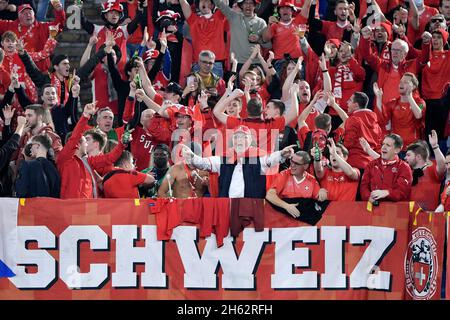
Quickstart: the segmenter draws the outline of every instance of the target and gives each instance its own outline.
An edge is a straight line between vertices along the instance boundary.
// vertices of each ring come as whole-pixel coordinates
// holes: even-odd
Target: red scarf
[[[342,82],[345,81],[352,81],[351,71],[349,67],[346,65],[338,64],[337,69],[334,79],[335,77],[334,87],[333,91],[335,98],[340,99],[343,97],[342,90],[343,90],[342,86]]]

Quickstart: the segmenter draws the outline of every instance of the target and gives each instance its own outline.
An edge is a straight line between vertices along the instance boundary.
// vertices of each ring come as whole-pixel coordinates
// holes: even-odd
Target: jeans
[[[222,62],[218,61],[217,60],[214,64],[214,66],[212,72],[221,78],[223,78],[224,73],[223,64]],[[194,72],[198,72],[200,69],[198,63],[196,63],[192,65],[191,71]]]
[[[46,17],[49,4],[49,0],[40,0],[38,1],[36,17],[38,21],[46,21]],[[64,0],[60,0],[61,3],[63,8],[64,8]]]

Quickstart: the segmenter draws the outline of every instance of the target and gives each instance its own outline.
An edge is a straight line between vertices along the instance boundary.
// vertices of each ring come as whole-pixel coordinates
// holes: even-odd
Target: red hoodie
[[[379,151],[382,138],[382,131],[379,125],[377,117],[375,113],[368,109],[362,109],[352,112],[345,123],[344,144],[350,153],[347,161],[351,166],[362,170],[372,159],[362,148],[359,141],[359,137],[364,137],[374,151]]]

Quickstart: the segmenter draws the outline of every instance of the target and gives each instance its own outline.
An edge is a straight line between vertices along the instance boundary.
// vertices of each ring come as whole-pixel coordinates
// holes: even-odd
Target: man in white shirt
[[[194,166],[202,170],[219,173],[219,197],[240,198],[257,198],[264,199],[266,191],[266,180],[265,173],[273,166],[278,164],[291,157],[294,153],[293,146],[289,146],[281,150],[268,155],[258,148],[251,147],[252,137],[250,129],[246,126],[239,126],[234,130],[233,137],[233,147],[227,153],[226,157],[215,156],[204,158],[197,156],[188,148],[183,148],[183,157]]]

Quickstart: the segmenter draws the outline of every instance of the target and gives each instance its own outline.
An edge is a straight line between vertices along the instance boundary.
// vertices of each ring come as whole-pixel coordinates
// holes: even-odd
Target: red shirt
[[[187,20],[186,20],[190,28],[190,33],[192,38],[193,56],[193,61],[196,62],[199,56],[199,53],[204,50],[208,50],[213,51],[216,57],[216,61],[221,60],[225,60],[227,57],[227,52],[224,39],[224,34],[228,27],[228,21],[220,10],[216,10],[210,19],[198,15],[193,12]]]
[[[432,161],[432,165],[427,167],[423,170],[424,176],[419,177],[418,184],[412,186],[411,193],[411,200],[416,202],[422,209],[434,211],[439,203],[439,194],[442,177],[438,177],[436,163]]]
[[[364,201],[368,200],[372,191],[377,190],[389,190],[389,195],[383,200],[394,201],[406,201],[410,200],[412,173],[408,164],[397,157],[397,158],[391,161],[385,161],[379,158],[370,162],[365,168],[360,188],[361,196]]]
[[[386,122],[391,121],[391,132],[400,135],[403,140],[403,151],[405,151],[408,145],[422,138],[423,134],[425,113],[425,102],[419,98],[414,99],[421,109],[422,118],[416,119],[408,102],[401,102],[399,97],[398,99],[392,101],[383,106],[383,117],[385,118]]]
[[[134,171],[117,173],[112,176],[103,184],[105,198],[139,198],[138,186],[144,182],[147,176],[146,174],[140,172]]]
[[[432,51],[430,58],[430,62],[424,68],[422,74],[422,93],[424,99],[440,99],[444,94],[444,89],[450,82],[450,53],[449,49],[444,51]]]
[[[321,187],[326,189],[328,192],[328,200],[353,201],[355,200],[359,182],[359,169],[358,172],[358,179],[354,180],[350,179],[344,172],[335,172],[331,169],[327,168],[324,168],[325,172],[324,176],[320,180]]]
[[[275,179],[270,188],[275,189],[277,194],[281,198],[310,198],[317,199],[320,187],[315,177],[305,171],[304,178],[298,179],[293,176],[290,168],[278,174]]]
[[[273,119],[268,120],[252,119],[248,118],[244,119],[240,119],[232,116],[228,116],[226,125],[227,129],[233,129],[241,125],[248,126],[252,131],[254,130],[253,136],[256,132],[256,141],[258,148],[263,150],[269,153],[275,151],[275,146],[278,139],[279,133],[284,131],[285,127],[285,121],[284,117],[280,117]]]
[[[307,22],[303,16],[299,14],[297,17],[287,24],[281,22],[275,23],[270,26],[270,30],[272,37],[271,41],[275,59],[283,59],[285,53],[289,53],[293,59],[299,58],[302,54],[298,35],[295,34],[296,26],[300,24],[306,24]]]
[[[342,40],[344,32],[345,28],[347,27],[340,27],[337,23],[337,22],[326,21],[322,21],[322,28],[321,33],[325,35],[327,39],[327,40],[332,39],[337,39]]]
[[[142,126],[138,125],[135,129],[132,134],[131,151],[134,156],[136,160],[136,170],[141,171],[150,166],[151,153],[156,145],[153,135],[146,131]]]

